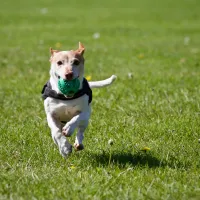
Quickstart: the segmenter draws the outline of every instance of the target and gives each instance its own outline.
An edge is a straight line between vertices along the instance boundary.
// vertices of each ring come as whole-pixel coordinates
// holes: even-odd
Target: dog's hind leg
[[[59,150],[62,156],[65,157],[71,153],[72,151],[72,145],[67,141],[66,137],[62,134],[61,129],[61,125],[60,121],[56,118],[57,117],[52,115],[48,113],[47,114],[47,118],[48,124],[51,130],[52,137],[54,141],[58,146],[59,148]]]
[[[77,134],[76,137],[74,145],[75,150],[79,151],[84,149],[84,147],[82,143],[84,138],[84,133],[88,125],[91,112],[91,109],[90,106],[88,112],[85,112],[83,115],[82,119],[79,121]]]
[[[84,132],[88,125],[88,120],[84,121],[80,126],[79,124],[78,130],[75,141],[74,146],[75,150],[79,151],[84,149],[84,147],[82,143],[84,138]]]

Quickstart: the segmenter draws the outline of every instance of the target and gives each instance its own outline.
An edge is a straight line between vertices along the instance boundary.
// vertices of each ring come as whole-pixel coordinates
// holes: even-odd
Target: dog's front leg
[[[77,133],[75,142],[74,146],[76,150],[82,150],[83,148],[82,142],[84,137],[83,135],[86,128],[87,128],[90,115],[90,112],[82,112],[71,119],[63,128],[63,134],[68,137],[71,136],[75,129],[76,128],[78,128],[78,132]]]
[[[57,117],[49,113],[47,113],[47,118],[48,124],[51,130],[52,137],[55,143],[58,145],[59,149],[60,152],[63,157],[65,157],[71,153],[72,151],[72,145],[67,141],[66,137],[62,134],[61,129],[61,125],[60,121],[56,118]]]
[[[76,127],[77,128],[78,126],[80,121],[83,121],[85,119],[86,113],[84,112],[82,112],[72,118],[69,122],[68,121],[64,127],[63,126],[62,132],[66,137],[70,137],[73,133]]]

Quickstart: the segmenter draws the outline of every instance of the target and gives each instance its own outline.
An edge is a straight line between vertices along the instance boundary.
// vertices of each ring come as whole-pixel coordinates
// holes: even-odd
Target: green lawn
[[[0,145],[0,199],[29,200],[41,199],[56,200],[65,199],[70,200],[87,199],[91,200],[156,199],[180,200],[200,199],[200,126],[200,0],[111,0],[96,1],[92,0],[63,0],[57,1],[49,0],[21,1],[7,0],[1,2],[0,9]],[[49,47],[66,50],[77,48],[79,40],[86,46],[85,56],[86,60],[85,75],[90,75],[93,80],[100,80],[115,74],[119,77],[114,84],[107,88],[93,90],[92,115],[84,140],[85,149],[81,152],[73,152],[69,158],[65,159],[61,156],[50,135],[50,131],[47,124],[40,92],[43,85],[49,78]],[[112,146],[107,143],[110,139],[114,140]],[[143,151],[144,147],[151,148],[147,152]],[[72,144],[74,140],[75,133],[70,140]]]

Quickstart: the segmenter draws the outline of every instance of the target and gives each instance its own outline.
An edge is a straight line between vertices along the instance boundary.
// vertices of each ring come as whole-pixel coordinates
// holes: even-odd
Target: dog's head
[[[79,48],[76,50],[66,51],[62,51],[54,50],[51,48],[50,47],[51,58],[50,56],[51,68],[51,76],[58,78],[58,79],[61,78],[65,80],[72,80],[76,78],[82,79],[84,75],[84,59],[83,55],[85,50],[84,46],[79,42]]]

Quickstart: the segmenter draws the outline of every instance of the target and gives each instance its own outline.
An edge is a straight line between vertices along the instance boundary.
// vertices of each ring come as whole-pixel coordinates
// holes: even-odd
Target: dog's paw
[[[65,145],[60,147],[60,154],[64,157],[65,157],[69,156],[72,152],[72,145],[68,143],[66,144]]]
[[[64,157],[66,157],[72,153],[72,146],[67,140],[65,136],[61,136],[59,140],[58,141],[60,154]]]
[[[63,128],[62,130],[62,134],[67,137],[70,137],[73,133],[76,127],[75,124],[70,125],[68,122]]]
[[[74,147],[76,151],[79,151],[84,149],[84,148],[83,144],[76,144],[75,142]]]

